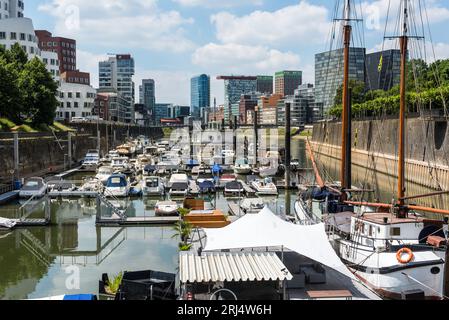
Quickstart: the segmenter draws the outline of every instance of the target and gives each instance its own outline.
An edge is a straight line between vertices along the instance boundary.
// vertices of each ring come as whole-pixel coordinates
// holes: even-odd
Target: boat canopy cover
[[[127,181],[125,176],[123,175],[113,175],[108,179],[106,187],[115,187],[113,188],[122,187],[126,187],[127,185]]]
[[[86,301],[90,301],[97,300],[97,299],[96,295],[88,294],[81,294],[77,295],[65,295],[63,300],[71,300]]]
[[[252,281],[279,281],[290,280],[293,278],[291,274],[275,253],[266,253],[258,252],[244,253],[240,252],[236,253],[223,253],[219,252],[209,253],[204,253],[200,256],[195,253],[187,252],[181,252],[179,257],[180,265],[180,279],[181,283],[194,283],[229,282]]]
[[[242,190],[243,188],[243,187],[240,181],[230,181],[232,182],[228,182],[225,186],[226,189],[238,190]]]
[[[144,167],[144,171],[148,172],[152,172],[156,171],[156,166],[154,165],[147,165]]]
[[[316,187],[310,189],[309,189],[302,194],[303,199],[312,199],[320,201],[325,200],[326,200],[327,197],[329,200],[335,200],[337,196],[326,188],[322,188]]]
[[[215,189],[215,185],[213,181],[208,180],[204,180],[206,181],[203,181],[199,183],[199,187],[202,189]]]
[[[283,220],[278,217],[266,206],[259,214],[248,214],[239,219],[228,226],[220,229],[203,229],[207,237],[207,242],[204,251],[211,251],[237,249],[272,247],[284,247],[296,252],[317,262],[327,266],[355,280],[354,276],[342,262],[330,244],[325,231],[325,226],[323,223],[308,226],[298,225]]]
[[[189,161],[188,159],[187,166],[191,167],[198,166],[199,166],[199,162],[197,160],[191,159]]]
[[[222,170],[221,166],[218,164],[214,164],[212,168],[212,172],[215,173],[220,173]]]

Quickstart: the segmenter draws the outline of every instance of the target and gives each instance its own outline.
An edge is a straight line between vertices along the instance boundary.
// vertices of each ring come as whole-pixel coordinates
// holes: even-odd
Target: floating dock
[[[19,196],[19,190],[15,190],[15,191],[8,192],[1,195],[0,196],[0,205],[6,204],[13,200],[17,199]]]
[[[252,188],[245,182],[243,180],[239,180],[239,183],[240,181],[242,185],[245,193],[248,196],[254,196],[256,195],[256,191]]]
[[[57,198],[61,197],[72,198],[77,198],[86,197],[93,198],[97,197],[98,193],[98,191],[86,191],[75,190],[71,191],[50,191],[48,194],[50,198]]]
[[[111,218],[104,217],[97,219],[96,224],[103,226],[118,226],[153,225],[172,225],[179,221],[180,217],[176,216],[170,217],[172,216],[161,217],[154,216],[150,217],[128,217],[124,219],[118,219],[115,217],[109,217]]]

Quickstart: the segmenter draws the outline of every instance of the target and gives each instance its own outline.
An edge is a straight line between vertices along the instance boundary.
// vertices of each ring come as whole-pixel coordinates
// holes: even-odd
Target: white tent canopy
[[[325,231],[325,227],[322,223],[309,226],[296,225],[281,219],[275,215],[269,208],[265,207],[259,214],[248,214],[226,227],[219,229],[205,229],[207,241],[204,251],[210,251],[230,249],[256,248],[269,247],[284,247],[329,267],[355,280],[354,276],[343,263],[337,255],[330,244]]]

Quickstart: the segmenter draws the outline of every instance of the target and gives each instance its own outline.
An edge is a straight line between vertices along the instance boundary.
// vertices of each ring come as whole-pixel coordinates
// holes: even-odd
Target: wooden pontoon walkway
[[[109,226],[107,225],[116,226],[121,226],[144,225],[172,225],[179,221],[180,217],[176,216],[172,216],[160,217],[154,216],[150,217],[128,217],[124,219],[119,218],[115,217],[102,217],[96,221],[96,225]]]

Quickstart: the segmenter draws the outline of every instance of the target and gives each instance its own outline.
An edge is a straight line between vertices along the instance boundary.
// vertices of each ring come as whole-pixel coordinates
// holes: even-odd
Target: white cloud
[[[172,0],[175,2],[183,6],[190,7],[196,7],[198,6],[210,8],[218,8],[216,7],[224,8],[228,8],[237,6],[250,5],[256,5],[258,6],[263,4],[263,0],[225,0],[227,1],[219,0]]]
[[[192,58],[192,62],[200,67],[211,68],[217,71],[225,73],[249,73],[251,74],[263,72],[273,72],[280,69],[297,68],[300,62],[300,57],[292,52],[283,52],[263,46],[251,46],[236,44],[222,44],[210,43],[194,51]]]
[[[116,49],[127,48],[138,48],[157,51],[163,51],[184,52],[193,48],[194,44],[186,37],[184,27],[193,23],[193,19],[182,17],[178,11],[161,11],[156,5],[156,0],[99,0],[95,1],[87,0],[52,0],[48,3],[39,6],[39,10],[46,12],[56,18],[55,29],[59,35],[74,38],[84,45],[99,46]]]
[[[248,15],[239,17],[227,12],[223,12],[216,14],[211,17],[211,22],[215,25],[218,39],[224,43],[268,44],[272,45],[285,44],[293,45],[297,44],[322,43],[326,38],[331,27],[329,20],[327,7],[309,4],[307,1],[301,1],[299,4],[285,7],[274,12],[264,11],[255,11]]]

